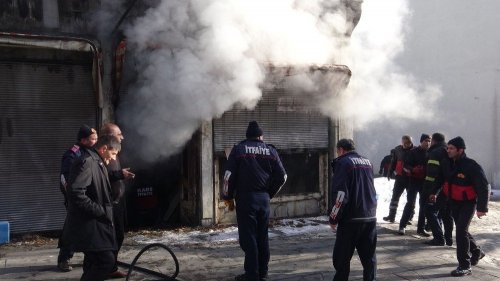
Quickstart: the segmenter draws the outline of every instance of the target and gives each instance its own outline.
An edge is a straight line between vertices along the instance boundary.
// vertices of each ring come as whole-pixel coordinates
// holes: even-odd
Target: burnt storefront
[[[341,133],[344,138],[351,135],[339,131],[339,120],[332,120],[328,117],[321,114],[313,102],[321,93],[307,93],[290,87],[285,81],[296,71],[292,68],[284,68],[285,75],[276,80],[272,68],[268,74],[268,82],[262,90],[262,98],[254,109],[235,108],[227,112],[220,118],[213,121],[214,150],[215,198],[216,221],[221,223],[234,222],[234,212],[229,212],[223,201],[219,197],[226,160],[232,146],[244,139],[246,127],[249,121],[256,120],[264,130],[264,142],[276,146],[288,176],[287,181],[277,196],[271,203],[271,217],[290,217],[325,214],[328,206],[328,194],[329,160],[333,155],[332,147]],[[312,67],[304,71],[311,72],[317,72],[325,80],[334,79],[337,84],[330,88],[330,95],[338,95],[347,85],[350,75],[350,70],[345,66],[325,66],[323,67]],[[283,74],[283,68],[279,71]]]
[[[324,214],[328,207],[329,162],[334,155],[332,144],[341,137],[352,137],[352,129],[348,122],[321,114],[318,105],[318,95],[336,96],[347,87],[351,73],[348,67],[337,65],[304,67],[269,67],[268,72],[258,74],[267,77],[263,84],[253,83],[254,92],[262,91],[262,97],[255,108],[249,109],[236,105],[219,118],[211,119],[239,101],[224,102],[205,113],[180,118],[171,111],[201,110],[188,101],[166,94],[181,92],[182,87],[175,87],[176,81],[186,80],[183,85],[188,85],[193,71],[171,71],[171,80],[159,75],[160,83],[150,90],[152,95],[141,96],[138,87],[151,85],[150,75],[161,73],[162,66],[175,64],[175,58],[183,53],[177,44],[169,45],[175,38],[166,36],[164,41],[146,40],[141,48],[135,43],[142,33],[126,32],[125,27],[155,10],[151,2],[125,1],[121,4],[95,0],[13,0],[0,2],[0,221],[9,221],[13,234],[61,229],[66,215],[59,187],[60,164],[62,153],[76,141],[76,131],[83,123],[99,128],[104,122],[117,122],[125,136],[121,157],[122,167],[129,167],[138,176],[127,183],[127,202],[129,223],[134,227],[185,225],[208,225],[234,222],[234,213],[227,210],[218,195],[227,152],[245,136],[245,130],[249,120],[257,120],[265,130],[265,141],[277,147],[288,174],[288,181],[272,204],[272,217],[287,217]],[[312,75],[331,86],[304,91],[290,83],[291,77],[303,75]],[[155,154],[139,155],[140,160],[130,155],[146,147],[155,151],[173,144],[164,140],[168,134],[175,136],[183,135],[169,153],[157,158]],[[132,122],[149,113],[158,96],[166,97],[157,106],[162,114],[145,118],[146,122]],[[349,14],[357,0],[339,2],[337,8]],[[227,80],[201,79],[200,89],[208,83]],[[102,24],[101,12],[114,14]],[[217,66],[206,74],[219,75]],[[198,100],[213,102],[209,97],[201,96]],[[259,61],[259,72],[267,67]],[[132,111],[139,103],[142,111]],[[151,61],[162,63],[150,68]],[[166,55],[160,59],[150,53]],[[186,37],[190,43],[198,37]],[[229,94],[240,91],[238,85]],[[177,64],[183,70],[186,62]],[[216,87],[211,92],[227,89]],[[233,76],[232,67],[226,75]],[[168,126],[182,130],[168,130]]]

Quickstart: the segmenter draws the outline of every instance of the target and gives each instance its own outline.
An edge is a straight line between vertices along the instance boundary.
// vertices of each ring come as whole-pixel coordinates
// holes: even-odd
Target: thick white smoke
[[[268,64],[300,68],[312,65],[345,64],[353,71],[348,90],[341,95],[334,95],[339,80],[321,82],[317,75],[300,74],[289,79],[291,84],[303,91],[319,93],[318,106],[323,113],[334,118],[341,116],[354,119],[359,128],[388,118],[402,121],[419,117],[419,112],[426,111],[425,118],[432,118],[432,103],[441,95],[437,87],[426,85],[403,73],[393,61],[402,50],[406,19],[409,15],[407,1],[389,0],[380,2],[364,1],[361,20],[353,33],[353,14],[350,8],[361,1],[286,0],[274,1],[221,0],[217,1],[199,0],[161,1],[142,16],[125,25],[129,54],[126,60],[132,60],[138,77],[122,101],[118,113],[130,141],[141,145],[135,146],[136,152],[141,158],[151,160],[178,152],[188,140],[203,120],[211,120],[238,104],[252,109],[261,97],[260,87],[264,81]],[[344,35],[352,33],[351,40]]]
[[[329,106],[340,112],[341,116],[354,119],[357,129],[362,129],[375,122],[389,122],[403,123],[414,119],[431,120],[434,116],[434,104],[441,96],[441,92],[438,86],[430,84],[425,81],[418,81],[407,72],[402,70],[395,62],[396,58],[400,55],[404,48],[406,25],[410,14],[407,1],[393,0],[385,1],[365,1],[363,5],[363,12],[359,23],[352,35],[349,47],[345,49],[342,57],[345,64],[349,66],[353,73],[349,86],[342,97],[342,102],[334,101],[337,106]]]
[[[257,1],[238,0],[200,1],[173,0],[160,2],[157,6],[146,11],[145,15],[133,21],[125,30],[129,48],[133,53],[138,79],[122,102],[119,111],[121,122],[138,136],[131,136],[145,144],[137,147],[143,159],[154,159],[158,156],[167,156],[180,150],[203,120],[211,120],[238,104],[252,109],[261,97],[260,85],[264,82],[266,69],[269,64],[300,67],[315,64],[337,63],[341,47],[345,42],[345,36],[352,28],[352,23],[346,19],[346,11],[340,0],[336,1],[308,0]]]

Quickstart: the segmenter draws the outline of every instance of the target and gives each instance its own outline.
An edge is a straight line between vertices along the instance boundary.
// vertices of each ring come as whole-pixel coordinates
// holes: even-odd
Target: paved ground
[[[454,247],[432,247],[424,245],[421,237],[415,235],[415,228],[409,227],[408,235],[402,236],[394,234],[398,224],[381,223],[379,227],[377,254],[378,260],[378,280],[457,280],[450,276],[450,272],[457,266]],[[331,262],[332,249],[334,242],[334,233],[326,231],[300,236],[288,236],[277,234],[271,241],[271,249],[272,253],[269,280],[332,280],[333,270]],[[8,245],[0,246],[0,280],[78,280],[82,272],[81,268],[82,254],[77,254],[73,260],[75,269],[68,273],[58,272],[55,267],[57,252],[55,240],[41,246],[19,245]],[[172,248],[179,260],[180,270],[177,280],[181,281],[194,280],[233,280],[233,276],[242,273],[243,255],[236,242],[225,242],[217,245],[179,245]],[[500,235],[499,219],[500,213],[500,202],[492,202],[488,216],[482,220],[474,219],[470,230],[488,255],[477,266],[473,267],[473,274],[459,280],[500,280],[500,246],[498,242]],[[165,251],[158,249],[143,256],[140,261],[140,266],[156,269],[160,267],[165,274],[173,271],[173,261],[167,257]],[[144,245],[136,245],[131,239],[127,239],[125,245],[120,253],[120,261],[131,262],[133,258]],[[351,273],[350,280],[363,280],[359,260],[355,254],[351,263]],[[158,278],[135,273],[129,280],[153,280]]]

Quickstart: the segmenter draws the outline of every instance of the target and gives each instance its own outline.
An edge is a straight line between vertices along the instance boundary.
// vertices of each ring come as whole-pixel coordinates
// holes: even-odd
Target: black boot
[[[389,215],[385,217],[383,217],[383,220],[386,221],[393,223],[395,222],[396,210],[394,209],[390,209]]]

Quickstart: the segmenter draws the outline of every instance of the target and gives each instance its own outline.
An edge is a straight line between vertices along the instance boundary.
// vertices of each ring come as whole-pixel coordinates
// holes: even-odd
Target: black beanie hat
[[[255,138],[259,137],[263,135],[263,130],[261,129],[256,121],[250,121],[248,127],[246,131],[246,138],[250,139],[251,138]]]
[[[97,132],[97,131],[89,126],[84,124],[80,128],[77,135],[77,140],[79,141],[82,139],[88,138],[90,135],[98,133]]]
[[[445,140],[445,136],[443,134],[439,133],[437,133],[437,132],[432,135],[432,140],[436,142],[444,142]]]
[[[466,147],[465,143],[462,137],[458,136],[448,141],[448,144],[451,145],[455,146],[458,149],[465,149]]]
[[[427,134],[423,133],[420,138],[420,143],[427,139],[431,139],[431,137]]]

